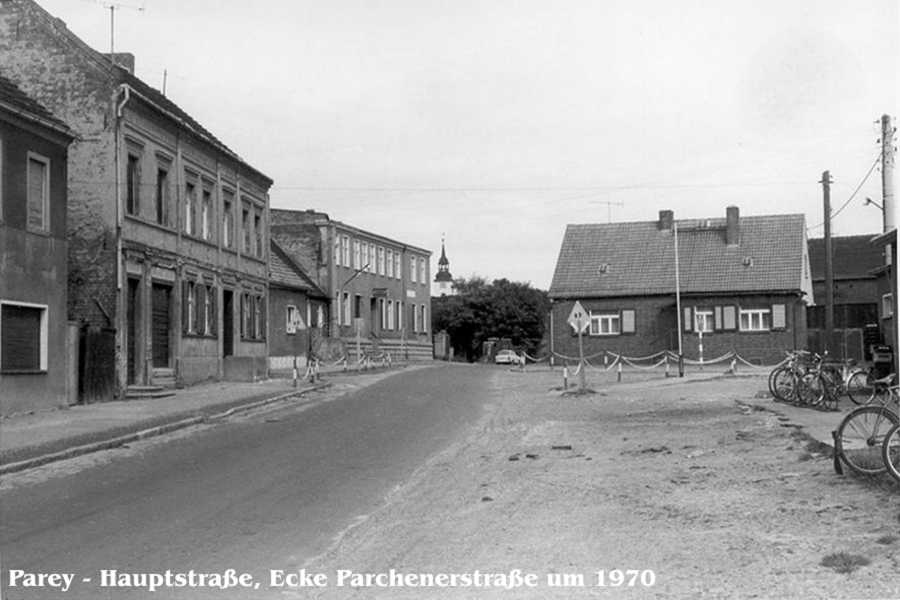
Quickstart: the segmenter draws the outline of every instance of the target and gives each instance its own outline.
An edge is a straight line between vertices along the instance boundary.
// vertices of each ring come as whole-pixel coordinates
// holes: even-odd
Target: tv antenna
[[[608,218],[607,223],[611,223],[611,210],[613,206],[620,207],[624,207],[624,202],[620,201],[616,202],[612,201],[590,201],[589,204],[602,204],[607,206]]]
[[[102,1],[104,0],[96,0],[98,4],[99,4],[110,11],[110,58],[115,65],[115,14],[116,10],[125,8],[142,12],[145,10],[143,3],[139,6],[130,4]]]

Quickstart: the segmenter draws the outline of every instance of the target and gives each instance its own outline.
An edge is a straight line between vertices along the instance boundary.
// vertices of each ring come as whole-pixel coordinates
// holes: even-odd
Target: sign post
[[[583,332],[590,326],[590,318],[587,312],[580,303],[580,301],[576,301],[568,318],[567,321],[575,330],[578,336],[579,356],[579,382],[581,391],[586,389],[586,366],[584,358],[583,345]]]

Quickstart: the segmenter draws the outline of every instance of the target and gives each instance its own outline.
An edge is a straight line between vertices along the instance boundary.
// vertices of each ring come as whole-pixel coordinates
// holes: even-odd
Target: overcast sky
[[[805,213],[811,238],[823,235],[821,173],[828,168],[833,176],[832,205],[836,210],[847,201],[880,155],[878,117],[898,114],[898,4],[896,0],[599,1],[271,0],[255,3],[218,0],[128,0],[116,10],[115,50],[135,53],[138,76],[160,89],[167,69],[167,95],[255,167],[273,178],[272,207],[325,210],[333,218],[435,251],[434,269],[444,232],[453,276],[505,277],[548,288],[566,223],[653,220],[661,208],[674,209],[677,218],[724,216],[726,205],[738,205],[742,214]],[[37,0],[91,46],[107,52],[110,44],[110,11],[92,0]],[[881,231],[881,211],[862,204],[866,195],[881,203],[881,170],[877,166],[857,195],[835,219],[833,231],[842,235]]]

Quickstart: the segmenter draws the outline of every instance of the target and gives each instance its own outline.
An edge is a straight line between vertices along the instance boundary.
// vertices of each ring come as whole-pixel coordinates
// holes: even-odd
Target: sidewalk
[[[301,380],[295,389],[289,379],[273,379],[256,383],[217,382],[199,385],[176,391],[175,395],[165,398],[105,402],[13,416],[0,420],[0,473],[19,471],[46,463],[120,445],[134,440],[160,434],[199,423],[206,419],[217,417],[295,396],[299,396],[329,384],[312,385]]]

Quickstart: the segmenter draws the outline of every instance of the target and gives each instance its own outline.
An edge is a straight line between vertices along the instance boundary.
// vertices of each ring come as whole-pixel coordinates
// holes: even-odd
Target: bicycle
[[[900,483],[900,425],[896,425],[890,429],[886,435],[882,445],[882,458],[885,466],[889,474]]]
[[[836,456],[852,470],[860,474],[871,475],[882,473],[888,470],[883,454],[893,452],[893,445],[886,452],[883,447],[888,437],[888,432],[896,428],[900,421],[900,397],[897,385],[892,385],[894,374],[872,382],[877,390],[870,403],[856,408],[846,415],[842,420],[834,434]],[[892,407],[893,403],[897,405],[896,409]]]

